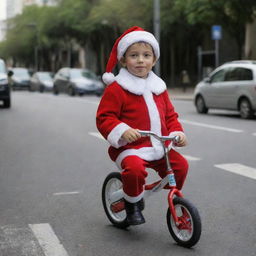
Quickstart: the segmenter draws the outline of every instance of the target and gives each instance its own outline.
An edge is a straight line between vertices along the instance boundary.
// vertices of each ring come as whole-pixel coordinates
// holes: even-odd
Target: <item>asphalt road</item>
[[[147,222],[143,225],[132,227],[127,230],[120,230],[111,226],[103,211],[101,200],[101,189],[104,179],[109,172],[118,170],[107,156],[107,143],[98,136],[95,124],[95,113],[100,98],[92,96],[82,97],[56,96],[49,94],[32,93],[24,91],[15,91],[12,95],[12,109],[0,109],[0,256],[115,256],[119,255],[126,256],[177,255],[188,256],[256,256],[256,159],[255,155],[256,137],[256,120],[242,120],[236,112],[212,111],[207,115],[198,115],[191,101],[173,100],[189,140],[189,145],[179,151],[189,159],[190,171],[182,193],[197,206],[201,215],[203,228],[200,242],[192,249],[185,249],[176,245],[168,232],[165,218],[167,207],[166,190],[147,200],[144,215]],[[156,176],[151,172],[151,178]],[[229,172],[229,169],[238,173]]]

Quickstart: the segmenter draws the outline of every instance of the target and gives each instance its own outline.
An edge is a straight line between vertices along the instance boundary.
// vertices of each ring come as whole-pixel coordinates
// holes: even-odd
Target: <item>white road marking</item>
[[[51,227],[48,223],[43,223],[39,224],[29,224],[29,226],[33,232],[39,243],[45,255],[46,256],[68,256],[67,252],[55,234]]]
[[[187,155],[182,155],[189,161],[200,161],[201,159],[200,158]]]
[[[80,194],[80,192],[78,191],[73,191],[69,192],[60,192],[54,193],[52,194],[56,196],[63,195],[71,195]]]
[[[89,135],[94,136],[100,139],[105,140],[104,138],[100,133],[96,132],[89,132]],[[198,161],[202,159],[195,157],[187,155],[184,155],[185,158],[189,161]]]
[[[89,132],[89,134],[103,140],[106,140],[104,138],[100,133],[96,132]]]
[[[195,125],[198,126],[205,127],[213,129],[221,130],[231,132],[240,133],[244,131],[242,130],[236,129],[220,126],[213,125],[202,123],[186,120],[181,119],[180,122],[187,124]]]
[[[226,164],[221,164],[215,165],[215,167],[237,174],[253,179],[256,179],[256,169],[251,167],[247,166],[237,163],[228,163]]]

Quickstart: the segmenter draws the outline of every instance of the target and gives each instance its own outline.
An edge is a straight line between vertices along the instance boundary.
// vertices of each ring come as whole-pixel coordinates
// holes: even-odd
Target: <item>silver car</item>
[[[238,110],[242,118],[248,119],[253,117],[256,110],[256,61],[235,61],[224,64],[216,69],[207,77],[196,86],[194,94],[194,102],[198,113],[207,113],[209,108],[217,109]]]

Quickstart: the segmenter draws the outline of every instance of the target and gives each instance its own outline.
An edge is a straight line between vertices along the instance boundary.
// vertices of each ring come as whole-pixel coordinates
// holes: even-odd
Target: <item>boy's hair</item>
[[[156,59],[155,54],[153,48],[151,45],[151,44],[148,43],[143,41],[139,41],[139,42],[134,43],[128,47],[126,51],[125,52],[122,57],[125,57],[127,51],[129,47],[130,47],[134,44],[138,44],[149,45],[152,49],[154,56]]]
[[[113,73],[111,73],[114,68],[119,60],[121,59],[128,48],[130,46],[135,43],[140,42],[142,42],[150,44],[153,50],[156,60],[160,57],[160,52],[159,45],[154,35],[149,32],[146,31],[139,27],[135,26],[127,30],[116,40],[111,52],[110,55],[106,68],[106,72],[103,74],[102,78],[105,83],[105,84],[109,84],[115,81],[115,77]]]

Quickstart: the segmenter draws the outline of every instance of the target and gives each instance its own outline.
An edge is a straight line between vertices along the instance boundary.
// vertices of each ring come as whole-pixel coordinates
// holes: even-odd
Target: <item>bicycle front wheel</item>
[[[177,226],[171,214],[170,208],[168,208],[167,213],[167,223],[169,231],[175,241],[180,245],[184,247],[189,248],[195,245],[199,241],[201,234],[201,219],[198,211],[194,205],[185,199],[180,197],[176,197],[173,201],[176,214],[178,218],[179,223]]]
[[[129,225],[126,219],[127,215],[124,206],[124,199],[122,199],[116,202],[112,202],[111,197],[112,194],[121,189],[122,189],[123,186],[121,178],[121,174],[118,172],[111,172],[106,178],[103,184],[102,191],[102,200],[104,209],[107,216],[111,223],[115,226],[119,228],[126,229]]]

